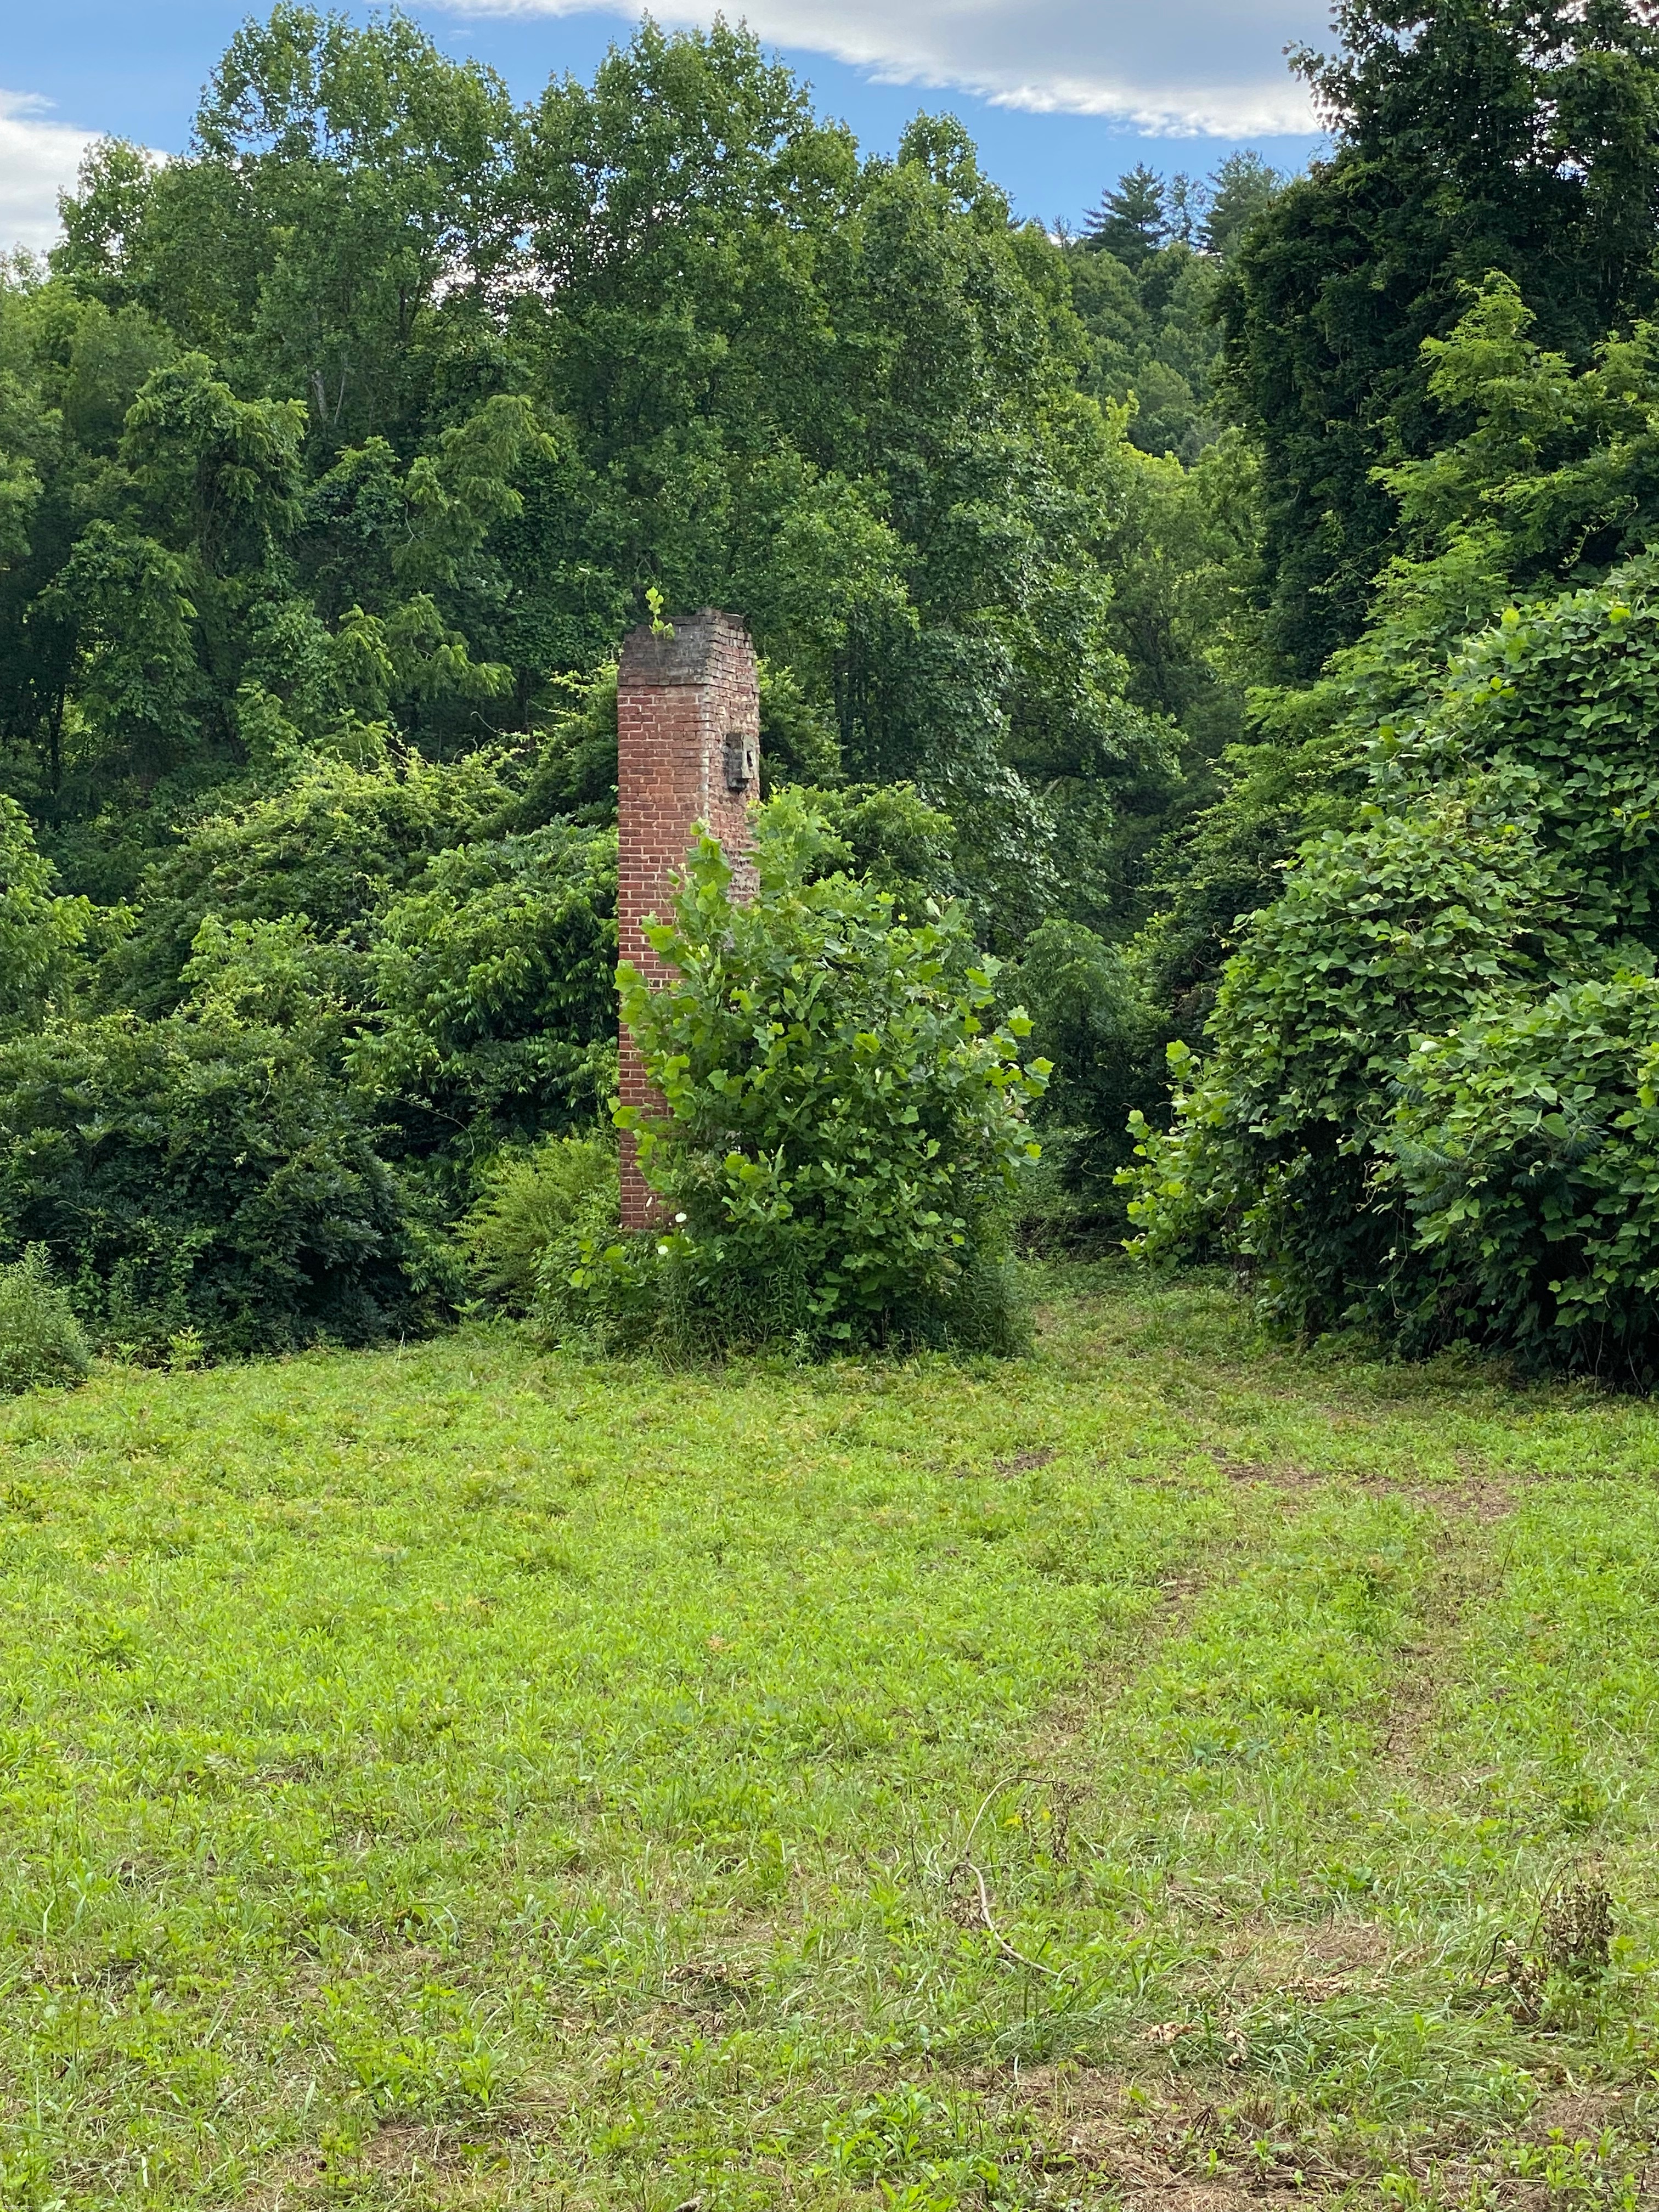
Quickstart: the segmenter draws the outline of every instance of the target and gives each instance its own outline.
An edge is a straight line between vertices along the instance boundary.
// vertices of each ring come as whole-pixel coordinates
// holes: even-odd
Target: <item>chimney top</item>
[[[673,617],[659,629],[647,623],[638,626],[625,639],[620,658],[620,681],[625,685],[696,686],[713,680],[723,647],[750,651],[747,631],[738,617],[710,606],[690,615]]]

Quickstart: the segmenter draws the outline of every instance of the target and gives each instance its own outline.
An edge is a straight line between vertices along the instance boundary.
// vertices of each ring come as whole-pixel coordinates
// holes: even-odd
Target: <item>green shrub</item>
[[[106,997],[152,1015],[169,1012],[185,994],[184,971],[201,925],[210,915],[225,926],[303,916],[319,937],[361,933],[371,915],[422,873],[433,853],[492,834],[517,804],[495,756],[475,753],[453,763],[433,763],[408,750],[399,759],[361,765],[325,755],[307,756],[280,787],[198,820],[146,878],[137,926],[106,963]]]
[[[14,800],[0,793],[0,1036],[36,1024],[66,993],[77,965],[76,956],[91,929],[92,912],[87,900],[55,896],[52,866],[39,853],[27,818]]]
[[[1411,1233],[1379,1286],[1398,1333],[1409,1346],[1464,1338],[1651,1385],[1659,1371],[1659,982],[1649,975],[1626,974],[1473,1014],[1448,1036],[1420,1039],[1380,1140],[1379,1194],[1403,1203]]]
[[[1127,1206],[1115,1179],[1132,1152],[1127,1119],[1132,1109],[1155,1110],[1161,1099],[1165,1028],[1149,1003],[1123,952],[1082,925],[1057,918],[1046,922],[1027,940],[1012,981],[1031,1018],[1031,1042],[1053,1066],[1039,1111],[1044,1156],[1024,1204],[1021,1233],[1045,1247],[1093,1243],[1124,1230]]]
[[[280,1351],[325,1339],[354,1344],[419,1322],[441,1280],[442,1245],[423,1226],[406,1186],[377,1154],[356,1102],[293,1034],[210,1009],[150,1024],[126,1015],[49,1026],[38,1035],[0,1044],[0,1250],[43,1244],[68,1284],[76,1308],[97,1337],[161,1359],[175,1335],[193,1328],[214,1354]]]
[[[1305,848],[1280,900],[1253,921],[1240,951],[1228,964],[1210,1028],[1214,1054],[1201,1064],[1177,1043],[1170,1051],[1180,1088],[1167,1135],[1132,1115],[1144,1164],[1129,1209],[1146,1253],[1199,1255],[1216,1245],[1248,1261],[1268,1303],[1297,1328],[1330,1327],[1386,1267],[1399,1226],[1370,1192],[1376,1145],[1413,1034],[1455,1023],[1482,988],[1544,985],[1553,960],[1564,957],[1559,878],[1508,780],[1479,776],[1429,794],[1399,814],[1376,809],[1355,832],[1329,835]]]
[[[856,783],[830,788],[803,787],[796,796],[826,824],[832,839],[818,865],[830,873],[841,865],[877,890],[891,895],[898,918],[925,913],[929,898],[943,904],[963,889],[956,859],[956,833],[950,817],[922,798],[912,783],[887,784]]]
[[[1379,732],[1357,825],[1305,843],[1279,902],[1253,920],[1222,981],[1204,1064],[1172,1047],[1182,1087],[1167,1135],[1135,1119],[1141,1159],[1130,1208],[1147,1253],[1231,1252],[1245,1260],[1273,1309],[1305,1330],[1369,1319],[1414,1350],[1464,1336],[1567,1364],[1644,1375],[1659,1370],[1659,1239],[1648,1228],[1659,1129],[1644,1101],[1652,1078],[1650,975],[1659,943],[1659,625],[1650,564],[1637,562],[1601,587],[1505,614],[1457,656],[1421,725]]]
[[[0,1395],[15,1395],[31,1389],[72,1386],[84,1379],[90,1365],[91,1350],[64,1290],[52,1282],[48,1255],[43,1246],[31,1245],[15,1264],[0,1267]]]
[[[649,933],[673,975],[655,991],[626,963],[618,970],[624,1013],[667,1111],[657,1116],[622,1109],[617,1119],[637,1131],[642,1169],[663,1200],[664,1230],[638,1249],[591,1247],[576,1288],[612,1316],[645,1327],[653,1285],[659,1323],[695,1346],[786,1341],[817,1350],[882,1343],[958,1343],[1011,1349],[1021,1334],[1004,1232],[1020,1167],[1036,1155],[1025,1111],[1043,1088],[1048,1064],[1018,1057],[1030,1023],[1018,1012],[999,1028],[990,1018],[995,984],[954,906],[896,927],[891,896],[823,865],[844,855],[821,819],[787,793],[756,811],[756,896],[739,902],[718,843],[704,837],[692,851],[671,919]]]
[[[469,1259],[471,1281],[477,1293],[514,1313],[527,1313],[550,1282],[556,1305],[559,1290],[580,1263],[584,1237],[614,1242],[619,1217],[617,1146],[614,1134],[604,1133],[548,1139],[526,1152],[503,1153],[485,1173],[483,1191],[463,1220],[459,1233]]]

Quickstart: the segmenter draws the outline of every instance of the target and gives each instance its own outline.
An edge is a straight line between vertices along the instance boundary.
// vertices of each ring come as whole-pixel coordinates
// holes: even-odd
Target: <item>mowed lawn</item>
[[[392,1351],[166,1376],[106,1369],[81,1391],[0,1407],[0,2203],[7,2206],[849,2206],[1639,2205],[1659,2202],[1659,1415],[1641,1401],[1275,1348],[1225,1290],[1053,1273],[1036,1356],[1014,1364],[739,1364],[702,1374],[580,1363],[487,1331]]]

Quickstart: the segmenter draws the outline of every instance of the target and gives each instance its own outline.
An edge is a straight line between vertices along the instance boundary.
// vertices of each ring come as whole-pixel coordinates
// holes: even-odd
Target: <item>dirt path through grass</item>
[[[1452,1468],[1395,1456],[1396,1473],[1236,1463],[1230,1474],[1285,1501],[1285,1530],[1200,1600],[1191,1625],[1085,1725],[1070,1711],[1062,1735],[1118,1793],[1087,1839],[1093,1905],[1109,1886],[1109,1936],[1052,1903],[1046,1956],[1121,1945],[1115,1986],[1133,1993],[1138,2031],[1106,2029],[1089,2061],[1043,2069],[1034,2124],[1120,2187],[1125,2203],[1202,2208],[1323,2192],[1392,2203],[1480,2205],[1659,2202],[1649,2071],[1655,1631],[1646,1599],[1659,1559],[1646,1410],[1581,1398],[1579,1429],[1546,1398],[1502,1438],[1456,1393]],[[1583,1925],[1610,1908],[1612,1940],[1598,1955]],[[1554,1478],[1590,1463],[1595,1480]]]
[[[1358,2191],[1358,2201],[1474,2203],[1482,2187],[1534,2189],[1527,2160],[1556,2155],[1560,2202],[1633,2202],[1649,2033],[1650,1820],[1654,1419],[1644,1407],[1504,1391],[1488,1378],[1297,1358],[1256,1340],[1230,1298],[1060,1279],[1035,1362],[669,1376],[541,1358],[507,1336],[193,1376],[100,1375],[83,1394],[0,1408],[1,2204],[683,2206],[1176,2203],[1176,2191]],[[1601,1855],[1616,1909],[1613,1962],[1590,1978],[1550,1969],[1528,2023],[1480,1966],[1506,1929],[1525,1947],[1553,1867]],[[1567,2083],[1587,2083],[1615,2127],[1606,2144],[1537,2149]]]

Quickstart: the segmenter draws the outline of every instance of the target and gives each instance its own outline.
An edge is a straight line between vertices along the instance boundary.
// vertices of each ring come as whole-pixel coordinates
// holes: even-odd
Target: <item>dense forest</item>
[[[1032,1239],[1233,1260],[1297,1327],[1365,1320],[1413,1348],[1464,1337],[1645,1376],[1659,1348],[1658,606],[1648,554],[1659,527],[1659,42],[1636,0],[1349,0],[1331,55],[1303,54],[1333,150],[1296,179],[1238,155],[1204,182],[1131,171],[1073,237],[1018,222],[954,118],[919,114],[892,158],[867,156],[744,32],[639,33],[586,82],[556,79],[528,106],[396,14],[364,29],[288,4],[238,33],[206,88],[188,153],[161,167],[118,142],[88,157],[52,254],[0,272],[0,1258],[36,1249],[99,1340],[155,1357],[181,1337],[228,1353],[425,1326],[480,1293],[465,1224],[526,1203],[525,1161],[603,1122],[615,1078],[615,653],[651,613],[718,604],[744,616],[761,650],[766,785],[820,841],[796,870],[864,885],[863,930],[926,909],[976,958],[990,1019],[1023,1005],[1048,1071],[1029,1085],[1044,1155],[1018,1202]]]

